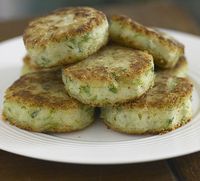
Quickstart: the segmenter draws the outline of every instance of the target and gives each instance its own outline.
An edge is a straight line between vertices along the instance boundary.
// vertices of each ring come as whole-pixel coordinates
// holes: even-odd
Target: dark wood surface
[[[104,180],[124,180],[138,180],[147,181],[151,180],[155,181],[188,180],[200,180],[200,153],[191,154],[187,156],[160,161],[138,164],[116,165],[110,165],[108,166],[104,165],[96,166],[69,164],[58,163],[39,160],[23,157],[0,150],[0,180],[5,181],[10,181],[15,180],[26,181],[39,180],[37,181],[56,180],[68,180],[77,181],[81,180],[85,181]],[[119,14],[119,13],[128,15],[141,22],[147,25],[179,30],[195,34],[200,34],[199,25],[189,13],[178,5],[167,2],[155,2],[157,3],[134,5],[133,4],[127,5],[118,5],[99,8],[103,10],[109,15],[112,14]],[[25,27],[30,19],[18,20],[6,22],[0,22],[0,41],[2,41],[22,34]]]
[[[165,161],[162,161],[150,163],[137,164],[123,165],[99,165],[101,166],[87,165],[66,164],[60,163],[50,162],[33,159],[20,156],[1,151],[0,154],[0,180],[5,181],[3,180],[14,181],[12,180],[27,181],[33,180],[42,181],[57,181],[66,180],[72,181],[95,181],[97,180],[102,181],[106,180],[107,181],[128,181],[136,178],[139,180],[147,181],[151,180],[158,181],[173,181],[173,174],[171,174],[170,170]]]

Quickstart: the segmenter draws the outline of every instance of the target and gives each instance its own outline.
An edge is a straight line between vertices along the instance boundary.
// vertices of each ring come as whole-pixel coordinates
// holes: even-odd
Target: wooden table
[[[200,180],[200,153],[197,153],[177,158],[167,160],[138,164],[116,165],[112,165],[108,166],[104,165],[99,166],[67,164],[50,162],[33,159],[20,156],[3,151],[0,151],[0,180],[5,181],[17,180],[22,181],[29,180],[27,181],[35,180],[39,181],[52,180],[60,180],[77,181],[81,180],[85,181],[104,180],[116,181],[121,180],[145,180],[161,181],[182,180]],[[149,25],[179,30],[195,34],[200,34],[198,25],[188,12],[174,4],[163,2],[159,2],[151,4],[142,4],[136,6],[132,4],[128,5],[118,5],[99,8],[103,10],[108,14],[112,14],[119,13],[126,14],[143,23]],[[29,20],[20,20],[16,21],[4,22],[0,23],[0,41],[22,34],[23,31]]]

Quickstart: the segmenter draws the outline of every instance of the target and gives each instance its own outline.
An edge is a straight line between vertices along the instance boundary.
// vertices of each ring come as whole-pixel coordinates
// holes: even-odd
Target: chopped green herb
[[[68,40],[73,44],[77,43],[76,42],[76,40],[74,39],[70,39],[72,40]]]
[[[86,86],[81,86],[80,89],[81,92],[85,92],[86,94],[90,94],[90,88],[87,84]]]
[[[68,77],[68,81],[72,82],[72,78],[70,77]]]
[[[90,38],[89,34],[86,34],[86,35],[82,37],[82,40],[78,43],[77,47],[78,45],[78,51],[80,52],[84,51],[82,49],[83,46],[81,44],[88,41]]]
[[[69,45],[66,46],[69,47],[71,49],[73,49],[73,46]]]
[[[122,109],[119,105],[117,108],[116,106],[116,108],[118,112],[123,110]]]
[[[109,87],[109,91],[114,92],[112,93],[117,93],[118,90],[117,89],[113,84],[109,85],[108,89]]]
[[[97,99],[97,95],[96,95],[90,99],[93,100],[93,101]]]
[[[116,73],[115,72],[111,72],[112,75],[114,79],[117,79],[118,77]]]
[[[140,36],[140,34],[136,33],[132,36],[135,38],[141,37]]]
[[[35,110],[37,111],[33,111],[31,114],[31,117],[34,118],[38,115],[39,111],[40,110]]]
[[[56,112],[54,109],[51,109],[50,112],[50,114],[52,114]]]
[[[87,35],[83,36],[82,41],[84,42],[89,40],[90,38],[89,34],[85,34]]]
[[[41,57],[41,61],[36,62],[39,64],[40,64],[40,65],[45,67],[48,63],[49,65],[50,60],[47,58],[43,56]]]
[[[47,122],[44,126],[45,128],[49,130],[54,129],[59,127],[59,124],[56,122]]]
[[[93,110],[94,109],[90,107],[86,107],[88,108],[85,108],[85,110],[87,113],[91,113]]]
[[[141,121],[142,118],[142,114],[139,113],[138,116]]]
[[[128,70],[125,68],[121,68],[121,72],[126,72]]]
[[[174,119],[174,117],[173,117],[169,119],[168,118],[167,123],[168,125],[172,124],[172,123]]]
[[[136,85],[141,85],[143,83],[141,79],[138,79],[134,81],[133,84]]]

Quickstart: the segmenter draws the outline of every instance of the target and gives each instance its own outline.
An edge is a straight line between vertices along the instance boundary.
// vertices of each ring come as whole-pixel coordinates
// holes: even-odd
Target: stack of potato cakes
[[[102,12],[89,7],[72,7],[54,11],[46,16],[38,18],[30,22],[23,36],[27,54],[23,60],[24,64],[22,70],[23,75],[8,88],[5,95],[3,114],[4,119],[17,126],[24,129],[39,132],[69,132],[79,130],[84,128],[91,124],[95,119],[94,113],[96,107],[100,107],[101,112],[100,115],[102,121],[110,128],[117,131],[132,134],[158,134],[168,132],[185,124],[192,118],[192,112],[191,99],[193,86],[190,80],[186,78],[187,72],[187,62],[184,55],[184,46],[179,42],[173,38],[157,30],[144,26],[125,16],[117,15],[111,17],[108,22],[106,15]]]

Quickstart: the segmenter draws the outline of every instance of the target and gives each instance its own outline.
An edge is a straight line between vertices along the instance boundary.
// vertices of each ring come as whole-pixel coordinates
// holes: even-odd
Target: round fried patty
[[[61,77],[61,71],[45,71],[43,72],[38,72],[27,74],[21,77],[10,86],[6,91],[5,96],[3,111],[3,115],[4,119],[17,126],[17,127],[32,131],[41,132],[69,132],[82,129],[91,124],[94,120],[93,115],[94,109],[88,106],[83,104],[72,98],[68,96],[64,88]]]
[[[172,37],[166,34],[159,31],[142,25],[128,17],[121,15],[115,15],[117,16],[112,16],[110,20],[110,31],[109,29],[111,39],[112,41],[117,42],[123,45],[134,48],[147,51],[154,56],[154,64],[162,68],[173,68],[176,64],[179,59],[184,53],[184,46],[179,42]]]
[[[109,45],[91,56],[75,65],[63,69],[63,80],[66,89],[69,95],[77,99],[81,102],[94,106],[103,106],[108,104],[112,104],[126,102],[132,99],[138,98],[143,94],[153,85],[154,81],[154,67],[153,60],[152,56],[145,52],[124,47],[113,45]]]
[[[25,46],[30,56],[37,65],[41,67],[51,67],[66,64],[73,63],[81,60],[87,57],[95,52],[104,45],[106,44],[108,37],[108,24],[106,16],[102,12],[92,8],[86,7],[72,7],[70,8],[66,8],[55,11],[49,15],[38,18],[29,23],[28,27],[26,29],[23,37]]]
[[[169,76],[161,74],[157,74],[155,79],[155,83],[152,89],[150,89],[147,93],[137,100],[122,104],[118,106],[108,106],[101,109],[101,116],[105,124],[110,128],[117,131],[126,133],[131,134],[157,134],[164,133],[171,130],[175,129],[187,123],[191,119],[192,115],[191,97],[192,95],[192,83],[188,79]]]

